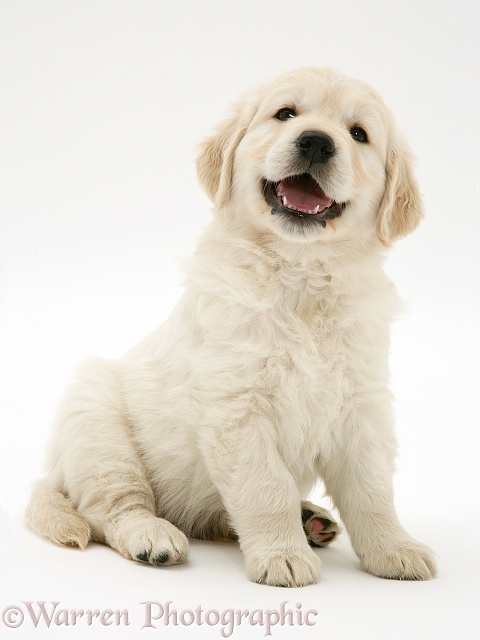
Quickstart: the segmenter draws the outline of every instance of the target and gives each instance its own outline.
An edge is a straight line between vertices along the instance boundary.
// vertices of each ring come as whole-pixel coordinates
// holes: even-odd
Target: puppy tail
[[[26,510],[26,521],[33,530],[60,545],[74,546],[84,550],[91,537],[91,530],[89,524],[76,510],[64,494],[52,488],[46,482],[42,481],[34,486],[29,504]]]

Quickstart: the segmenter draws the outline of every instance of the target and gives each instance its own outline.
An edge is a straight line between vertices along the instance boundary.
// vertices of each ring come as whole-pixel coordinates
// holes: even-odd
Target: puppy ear
[[[237,147],[246,132],[248,125],[241,106],[237,106],[232,116],[218,127],[215,133],[200,145],[196,163],[198,179],[200,184],[208,196],[218,208],[225,206],[228,202],[232,185],[234,156]]]
[[[389,246],[396,240],[409,234],[417,227],[424,215],[422,202],[418,186],[413,173],[411,153],[403,141],[398,140],[391,146],[386,165],[386,183],[384,196],[377,216],[377,235],[382,244]]]

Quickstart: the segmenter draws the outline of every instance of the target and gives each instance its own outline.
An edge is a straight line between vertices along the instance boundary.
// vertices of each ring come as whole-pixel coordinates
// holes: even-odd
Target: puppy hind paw
[[[177,553],[172,555],[170,551],[166,551],[158,553],[155,556],[152,550],[148,551],[145,550],[140,553],[136,555],[136,560],[141,561],[139,562],[150,564],[154,566],[167,566],[172,564],[176,564],[182,561]]]
[[[329,511],[310,502],[302,502],[302,521],[305,534],[310,545],[314,547],[326,547],[340,534],[341,528],[333,518]]]
[[[125,533],[124,540],[121,548],[116,547],[124,556],[130,559],[155,566],[168,566],[185,562],[188,557],[189,546],[186,536],[172,524],[159,518],[153,518],[148,524],[139,523],[137,527]]]

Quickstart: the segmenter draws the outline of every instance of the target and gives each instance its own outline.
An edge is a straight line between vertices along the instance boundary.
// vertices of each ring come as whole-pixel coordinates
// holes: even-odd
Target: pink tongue
[[[277,189],[277,195],[281,197],[283,206],[305,213],[310,214],[320,213],[331,206],[332,200],[326,196],[322,189],[318,185],[309,175],[302,175],[286,179],[280,182]]]

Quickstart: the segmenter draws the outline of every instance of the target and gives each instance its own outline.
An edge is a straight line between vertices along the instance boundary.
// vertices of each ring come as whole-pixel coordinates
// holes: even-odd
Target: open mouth
[[[346,205],[345,203],[337,203],[328,197],[311,175],[307,173],[290,176],[278,182],[265,181],[263,191],[266,202],[272,207],[272,214],[281,214],[318,223],[325,227],[326,221],[340,216]]]

